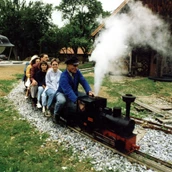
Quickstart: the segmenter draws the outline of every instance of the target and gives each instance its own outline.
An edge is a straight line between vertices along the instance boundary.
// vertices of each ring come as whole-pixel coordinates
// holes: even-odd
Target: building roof
[[[172,16],[172,5],[171,0],[136,0],[138,1],[142,1],[145,6],[146,3],[147,7],[148,7],[154,12],[167,17],[171,20]],[[119,12],[120,12],[121,9],[125,7],[125,5],[131,0],[124,0],[114,11],[111,15],[111,16],[115,15]],[[91,34],[92,38],[93,37],[104,27],[105,23],[104,22],[96,28]]]
[[[112,16],[117,14],[129,1],[130,0],[124,0],[113,12],[111,15]],[[96,28],[91,34],[92,38],[93,37],[104,27],[105,23],[104,22]]]
[[[69,47],[66,49],[65,47],[61,49],[59,53],[62,54],[74,54],[74,52],[72,48],[70,47]],[[81,48],[79,46],[77,53],[78,54],[84,54]],[[89,52],[88,54],[90,54]]]

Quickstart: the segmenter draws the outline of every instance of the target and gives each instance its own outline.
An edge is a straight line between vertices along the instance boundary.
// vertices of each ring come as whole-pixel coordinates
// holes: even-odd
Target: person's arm
[[[47,75],[45,75],[42,82],[42,86],[45,90],[46,85],[45,80],[45,76]]]
[[[28,65],[26,69],[26,77],[29,78],[30,78],[30,75],[31,65]]]
[[[31,68],[30,71],[30,79],[32,83],[33,86],[38,84],[34,77],[35,77],[36,69],[37,67],[35,63]]]
[[[42,82],[43,78],[42,73],[41,71],[38,71],[35,76],[35,80],[37,81],[38,85],[38,86],[42,86],[43,80]]]
[[[69,79],[71,79],[67,76],[68,75],[63,73],[60,78],[59,85],[61,88],[65,96],[73,102],[76,103],[77,99],[77,97],[72,88],[69,82],[70,82]]]
[[[30,76],[31,82],[34,78],[35,72],[35,65],[32,65],[32,68],[30,70]]]
[[[41,72],[40,81],[40,87],[41,85],[44,89],[46,85],[45,82],[45,73],[43,72]]]
[[[45,81],[47,88],[52,88],[51,77],[51,69],[49,69],[46,74],[45,79]]]
[[[26,70],[28,66],[30,63],[28,62],[26,62],[24,69],[24,75],[26,72]]]

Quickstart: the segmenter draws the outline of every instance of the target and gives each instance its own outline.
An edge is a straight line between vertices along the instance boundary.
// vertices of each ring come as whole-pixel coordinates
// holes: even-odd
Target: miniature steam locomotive
[[[121,108],[117,107],[111,108],[106,107],[107,105],[107,100],[106,98],[98,97],[91,97],[87,96],[79,97],[79,99],[85,106],[85,111],[81,112],[77,103],[77,108],[76,113],[64,112],[61,114],[61,119],[65,120],[68,125],[77,125],[83,130],[92,135],[97,139],[105,143],[110,145],[123,152],[128,153],[129,153],[140,148],[136,144],[136,135],[132,133],[135,127],[135,121],[131,119],[130,118],[130,107],[132,102],[134,102],[135,98],[135,97],[130,94],[125,94],[127,95],[122,96],[123,101],[126,102],[126,114],[124,118],[121,113]]]

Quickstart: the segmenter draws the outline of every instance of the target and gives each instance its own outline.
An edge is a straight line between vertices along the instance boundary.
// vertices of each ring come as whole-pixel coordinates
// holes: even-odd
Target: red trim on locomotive
[[[132,136],[128,137],[122,137],[108,130],[104,130],[103,129],[102,134],[107,137],[114,138],[117,140],[119,140],[125,143],[125,150],[129,153],[133,152],[135,150],[139,150],[140,148],[140,146],[137,146],[136,143],[136,136],[134,133]]]
[[[88,119],[86,119],[90,122],[93,122],[94,121],[92,117],[88,117]]]

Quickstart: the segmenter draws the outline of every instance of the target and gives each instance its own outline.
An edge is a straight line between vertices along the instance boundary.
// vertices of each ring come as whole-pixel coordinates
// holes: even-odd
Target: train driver
[[[59,111],[64,105],[58,103],[58,99],[59,93],[62,93],[66,99],[66,105],[70,110],[70,112],[76,112],[76,105],[78,97],[78,96],[82,96],[85,95],[85,94],[78,91],[78,87],[80,83],[84,89],[86,94],[90,96],[94,96],[94,94],[91,89],[87,81],[82,74],[78,68],[79,62],[78,58],[74,56],[73,56],[65,61],[66,65],[66,69],[61,75],[59,83],[59,87],[56,94],[56,102],[54,110],[53,120],[55,123],[57,118],[58,120]],[[80,110],[83,111],[84,109],[84,104],[83,106],[82,102],[79,102],[78,101]],[[60,95],[61,97],[61,94]]]

